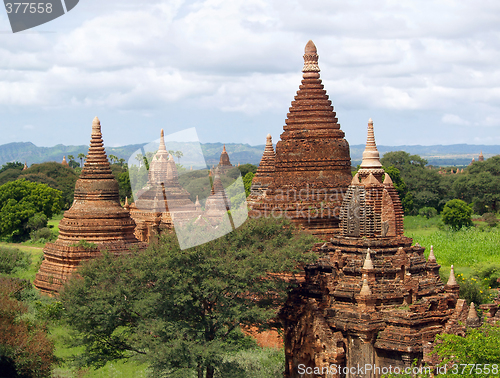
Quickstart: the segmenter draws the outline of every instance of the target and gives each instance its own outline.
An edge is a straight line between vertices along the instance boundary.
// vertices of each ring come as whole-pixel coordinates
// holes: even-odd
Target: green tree
[[[114,155],[110,154],[109,157],[109,158],[111,162],[111,164],[115,164],[113,163],[118,162],[118,157]]]
[[[154,376],[185,377],[196,371],[198,377],[212,378],[227,354],[245,348],[246,339],[239,329],[241,325],[271,326],[277,310],[286,298],[289,282],[283,272],[299,272],[298,264],[314,261],[314,255],[307,252],[316,240],[312,236],[298,233],[289,222],[262,218],[248,221],[235,231],[211,242],[181,251],[174,235],[167,235],[157,243],[151,243],[147,250],[120,257],[109,254],[83,264],[79,272],[80,278],[70,280],[61,293],[61,298],[70,326],[79,332],[85,350],[81,362],[86,365],[101,366],[110,360],[133,356],[141,357],[151,365]]]
[[[2,166],[0,169],[0,173],[1,173],[9,169],[13,169],[21,171],[24,167],[24,164],[16,161],[17,162],[9,162],[3,165]]]
[[[83,159],[87,156],[83,153],[79,153],[77,157],[80,159],[80,167],[83,167]]]
[[[70,207],[73,202],[73,197],[75,185],[78,178],[78,176],[74,170],[54,162],[45,162],[47,163],[34,164],[26,170],[21,172],[20,178],[24,178],[29,181],[46,184],[52,188],[60,190],[62,192],[63,204],[63,208],[66,209]]]
[[[248,172],[243,178],[243,182],[245,190],[245,193],[247,197],[250,195],[252,181],[254,177],[255,176],[253,172]]]
[[[486,377],[498,377],[500,373],[500,326],[485,323],[479,328],[468,328],[465,337],[448,334],[443,334],[436,337],[437,342],[435,350],[442,360],[444,364],[448,364],[452,367],[448,369],[449,376]],[[469,365],[467,369],[463,371],[463,367],[459,364],[475,364],[472,374],[470,372],[472,365]],[[491,365],[496,364],[496,369]]]
[[[247,163],[249,164],[244,164],[237,167],[240,171],[241,172],[241,176],[244,177],[247,173],[251,172],[255,174],[257,171],[258,166],[251,164]]]
[[[61,211],[62,200],[60,191],[49,187],[44,184],[35,183],[20,179],[0,186],[0,236],[10,236],[16,240],[21,240],[26,238],[29,234],[26,226],[30,218],[38,213],[42,213],[49,218]]]
[[[472,216],[472,208],[465,202],[458,199],[454,199],[447,202],[443,208],[442,217],[443,223],[450,226],[453,230],[457,230],[463,227],[467,227],[472,225],[471,214]]]
[[[178,158],[178,163],[180,163],[180,158],[183,157],[183,152],[181,151],[175,151],[174,155]]]

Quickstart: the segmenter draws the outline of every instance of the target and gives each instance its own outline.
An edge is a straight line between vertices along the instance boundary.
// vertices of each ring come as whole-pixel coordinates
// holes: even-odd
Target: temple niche
[[[135,222],[130,218],[128,211],[121,206],[119,199],[118,183],[113,176],[103,145],[100,121],[97,117],[93,120],[90,146],[85,163],[79,178],[76,183],[74,194],[74,201],[70,209],[66,211],[59,225],[59,237],[54,243],[46,243],[44,250],[44,258],[33,284],[44,293],[52,294],[58,292],[81,262],[99,256],[102,249],[114,254],[130,253],[130,248],[141,248],[145,246],[134,237]]]
[[[137,200],[129,206],[128,201],[124,207],[130,211],[130,215],[136,224],[135,235],[140,241],[147,242],[164,231],[173,229],[174,223],[183,224],[188,222],[194,219],[201,214],[201,207],[198,200],[195,204],[189,199],[190,194],[179,184],[178,173],[174,158],[166,149],[164,138],[164,133],[163,128],[161,131],[160,142],[158,150],[152,158],[149,164],[148,179],[147,185],[136,194]]]
[[[410,366],[414,360],[431,362],[430,350],[436,334],[444,332],[460,332],[461,322],[466,323],[469,310],[464,300],[458,298],[459,289],[452,269],[449,282],[445,286],[439,277],[439,268],[432,250],[427,261],[424,256],[424,248],[418,245],[412,246],[412,239],[403,236],[402,210],[401,204],[389,176],[382,170],[374,138],[373,123],[370,118],[368,126],[368,137],[361,167],[349,186],[341,207],[341,232],[328,242],[317,244],[314,249],[320,257],[316,263],[305,268],[305,280],[290,295],[280,314],[285,330],[286,377],[378,377],[389,372],[381,368],[403,369]],[[299,365],[318,369],[322,374],[299,374]],[[372,370],[358,371],[357,366],[371,366]]]
[[[268,216],[285,216],[317,235],[327,239],[339,231],[339,210],[344,193],[352,178],[349,146],[339,125],[332,105],[320,79],[317,50],[313,42],[309,41],[305,48],[303,75],[302,83],[289,110],[283,131],[274,151],[269,137],[259,169],[252,183],[252,191],[247,200],[250,208],[249,217]]]

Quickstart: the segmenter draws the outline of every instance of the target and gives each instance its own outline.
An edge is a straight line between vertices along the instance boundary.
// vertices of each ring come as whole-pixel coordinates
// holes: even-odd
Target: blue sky
[[[168,134],[195,126],[201,142],[235,142],[264,145],[267,133],[271,133],[274,143],[278,140],[291,102],[300,84],[304,47],[310,38],[317,46],[322,78],[349,144],[365,143],[367,119],[373,117],[377,142],[382,145],[481,144],[500,144],[500,1],[360,1],[228,0],[182,1],[81,0],[73,10],[55,21],[12,35],[6,12],[0,12],[0,144],[29,141],[39,146],[88,144],[92,120],[96,115],[100,118],[106,145],[113,146],[153,141],[158,138],[160,127]]]

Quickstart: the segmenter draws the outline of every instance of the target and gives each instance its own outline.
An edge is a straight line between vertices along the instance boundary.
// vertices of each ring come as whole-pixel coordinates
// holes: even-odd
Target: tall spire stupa
[[[260,162],[259,166],[252,181],[251,190],[251,194],[247,200],[247,202],[254,201],[258,201],[265,192],[269,186],[273,181],[273,177],[275,170],[275,159],[276,155],[273,147],[271,134],[268,134],[266,138],[266,143],[263,155]]]
[[[345,139],[333,107],[320,78],[317,49],[313,42],[309,41],[305,47],[303,74],[302,82],[292,103],[281,135],[276,147],[274,172],[272,181],[261,198],[250,198],[251,208],[250,216],[265,215],[270,216],[271,212],[276,216],[281,213],[315,234],[326,239],[337,232],[339,227],[338,210],[341,204],[343,193],[351,181],[351,164],[348,143]]]
[[[59,237],[54,243],[47,243],[44,249],[44,259],[34,282],[35,286],[43,292],[50,293],[58,292],[81,262],[98,256],[103,248],[114,254],[129,253],[132,246],[143,247],[134,236],[135,223],[130,217],[128,211],[121,206],[119,199],[118,183],[112,174],[103,144],[100,121],[96,116],[92,124],[92,128],[90,146],[84,166],[75,187],[74,196],[74,201],[70,209],[66,211],[59,225]]]

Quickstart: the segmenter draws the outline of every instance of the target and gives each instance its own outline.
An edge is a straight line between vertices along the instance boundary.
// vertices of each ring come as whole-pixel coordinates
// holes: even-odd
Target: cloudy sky
[[[317,45],[322,78],[349,144],[364,144],[368,117],[374,119],[377,143],[385,145],[480,144],[500,144],[500,1],[461,1],[293,0],[209,0],[203,1],[161,0],[82,0],[74,9],[54,21],[23,32],[12,34],[6,11],[0,12],[0,144],[29,141],[41,146],[88,144],[93,116],[100,117],[106,145],[113,146],[151,141],[158,138],[160,127],[168,134],[195,126],[202,142],[237,142],[262,145],[268,132],[276,143],[282,130],[287,112],[300,83],[304,46],[310,38]]]

